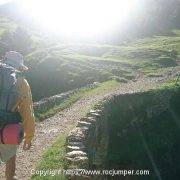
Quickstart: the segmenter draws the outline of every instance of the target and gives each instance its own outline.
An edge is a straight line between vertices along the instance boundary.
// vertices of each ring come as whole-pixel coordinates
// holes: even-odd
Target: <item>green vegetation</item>
[[[112,90],[117,87],[118,87],[119,83],[117,81],[113,80],[102,83],[95,85],[97,86],[87,88],[83,88],[76,91],[72,94],[55,105],[55,106],[44,109],[37,111],[35,111],[35,115],[37,120],[43,120],[46,118],[50,117],[54,115],[60,111],[71,106],[74,103],[81,98],[87,98],[91,96],[91,97],[97,95],[102,95]]]
[[[180,80],[177,76],[176,78],[173,78],[169,80],[157,89],[157,90],[161,89],[159,90],[167,90],[169,89],[172,90],[170,89],[174,90],[178,90],[178,89],[180,85]]]
[[[83,92],[81,89],[80,91],[75,93],[72,95],[71,95],[64,99],[60,102],[58,103],[54,106],[47,108],[46,108],[39,110],[35,110],[35,116],[37,121],[41,121],[54,115],[60,111],[71,106],[74,103],[82,97],[83,93]]]
[[[88,83],[91,83],[95,81],[102,82],[112,79],[127,80],[132,79],[139,73],[151,76],[156,71],[170,68],[177,66],[179,62],[180,42],[180,38],[178,34],[172,37],[164,36],[157,36],[150,38],[145,38],[138,40],[119,46],[84,44],[70,44],[58,45],[44,50],[40,50],[30,54],[27,57],[28,61],[28,65],[32,68],[30,73],[27,74],[27,78],[31,84],[35,100],[71,89],[77,88],[83,86]],[[41,89],[45,89],[42,94]],[[39,84],[40,79],[43,83]],[[177,29],[176,32],[180,32]]]
[[[78,88],[81,89],[52,107],[34,112],[38,120],[42,120],[55,114],[64,109],[69,107],[78,100],[82,98],[89,98],[105,94],[119,86],[119,82],[127,82],[138,76],[146,75],[144,76],[155,77],[162,76],[161,72],[165,70],[170,70],[179,65],[180,53],[180,34],[178,1],[161,0],[147,3],[143,8],[146,13],[143,26],[141,21],[142,14],[137,16],[132,22],[136,22],[129,26],[129,32],[125,32],[119,37],[119,29],[117,29],[117,35],[112,35],[112,39],[103,41],[110,44],[77,43],[73,44],[63,42],[60,37],[56,36],[52,37],[41,31],[30,23],[20,22],[13,12],[6,7],[2,7],[0,15],[0,56],[3,56],[6,51],[11,50],[15,50],[21,52],[25,57],[25,63],[29,66],[30,70],[25,75],[31,87],[34,101],[38,101],[43,98]],[[160,88],[152,91],[138,93],[134,95],[128,95],[120,100],[112,110],[109,125],[110,129],[109,136],[110,140],[106,166],[109,168],[113,167],[121,169],[149,169],[153,171],[152,165],[150,164],[144,148],[140,132],[141,130],[151,153],[163,179],[174,179],[180,176],[175,176],[176,166],[179,162],[178,156],[180,151],[179,146],[179,99],[179,82],[175,84],[175,79]],[[60,134],[55,143],[44,152],[43,157],[37,166],[37,169],[65,169],[69,166],[65,159],[65,149],[66,139],[68,132],[72,127],[68,128],[65,133]],[[170,108],[154,116],[148,117],[145,110],[162,100],[168,97],[169,93],[173,94],[170,101]],[[31,179],[66,179],[66,176],[51,176],[41,177],[35,174]],[[82,89],[85,85],[98,82],[98,86],[94,88],[88,88]],[[139,118],[134,125],[132,121],[135,117]],[[156,179],[154,173],[150,179]],[[124,33],[126,35],[120,40]],[[3,11],[3,8],[8,10]]]
[[[73,126],[74,126],[73,124],[71,128],[70,126],[64,133],[60,134],[55,143],[44,152],[43,157],[39,164],[37,165],[36,169],[42,170],[41,169],[45,170],[52,169],[66,169],[68,165],[69,164],[65,161],[65,157],[66,149],[65,151],[66,138],[69,131]],[[118,87],[119,83],[115,81],[109,81],[98,85],[97,87],[91,89],[87,89],[81,90],[71,97],[66,100],[61,104],[58,107],[60,108],[66,105],[68,106],[72,103],[71,99],[72,101],[75,97],[82,98],[91,98],[95,96],[96,95],[101,95],[105,94],[111,90],[112,90],[117,87]],[[62,180],[66,178],[66,177],[62,175],[63,176],[56,175],[58,176],[51,176],[41,177],[37,175],[35,176],[36,175],[32,176],[32,179],[38,179],[36,180],[43,179],[52,179],[61,178]],[[93,105],[88,105],[88,109],[92,108]],[[81,112],[82,114],[82,116],[86,114],[88,112]],[[95,105],[97,103],[96,101]]]
[[[69,128],[65,133],[60,135],[52,146],[47,149],[44,153],[42,158],[40,162],[36,168],[36,170],[55,170],[66,169],[67,167],[67,163],[65,159],[66,149],[65,150],[66,139],[68,132],[71,128]],[[55,179],[59,179],[63,180],[66,179],[65,175],[61,174],[62,175],[57,175],[57,174],[53,176],[53,174],[51,175],[44,176],[40,176],[36,174],[34,175],[33,175],[31,179],[36,180],[42,180],[46,179],[48,180]]]
[[[156,36],[149,38],[143,38],[129,42],[119,46],[91,44],[61,44],[46,38],[46,40],[37,32],[27,29],[27,33],[21,33],[22,29],[16,28],[15,23],[7,19],[1,23],[6,29],[11,25],[11,32],[3,29],[1,35],[2,36],[1,41],[10,43],[17,50],[25,52],[26,56],[27,62],[31,70],[27,75],[27,76],[32,88],[34,100],[39,100],[44,97],[46,97],[86,85],[95,81],[103,82],[114,78],[125,79],[134,78],[135,74],[140,72],[146,74],[151,74],[155,70],[178,65],[177,59],[179,58],[180,44],[179,30],[173,30],[174,36]],[[14,31],[14,42],[9,41],[11,38],[13,29]],[[24,34],[21,39],[17,39],[19,33]],[[30,49],[23,49],[27,47]],[[26,44],[22,43],[26,41]],[[43,88],[43,94],[41,91]]]
[[[108,122],[109,132],[109,144],[108,153],[106,161],[106,168],[113,169],[111,168],[136,169],[150,169],[150,175],[145,177],[135,177],[135,179],[157,179],[157,174],[154,169],[157,169],[162,179],[178,179],[178,168],[175,164],[179,161],[178,151],[180,150],[178,140],[180,138],[179,133],[180,121],[179,123],[180,116],[179,112],[180,104],[179,102],[180,98],[180,84],[175,82],[173,79],[158,89],[120,97],[116,103],[111,105],[110,117],[111,121]],[[170,104],[166,108],[166,101],[169,96],[170,98]]]
[[[113,90],[120,85],[120,83],[114,80],[110,80],[112,81],[103,82],[105,83],[98,84],[96,88],[94,88],[91,90],[85,92],[84,97],[88,97],[87,98],[91,96],[92,97],[98,95],[103,95],[112,90]]]
[[[170,100],[172,110],[177,114],[179,107],[179,101],[178,103],[180,86],[179,82],[175,84],[175,79],[173,79],[168,82],[164,84],[159,88],[155,90],[151,90],[148,92],[142,92],[132,95],[128,95],[123,98],[120,98],[119,105],[116,104],[117,107],[111,106],[111,117],[109,122],[110,132],[109,130],[110,135],[109,150],[106,162],[107,167],[110,168],[116,166],[117,168],[119,163],[121,165],[125,168],[129,168],[131,167],[135,169],[141,168],[144,169],[149,169],[153,171],[152,167],[148,163],[144,163],[149,161],[143,159],[143,158],[147,159],[146,153],[142,144],[141,138],[139,136],[137,129],[134,129],[135,125],[131,127],[130,125],[135,116],[140,116],[140,119],[144,118],[143,121],[139,121],[141,129],[146,137],[145,137],[148,144],[149,148],[154,150],[158,147],[159,150],[163,144],[164,150],[155,153],[161,153],[161,156],[157,154],[157,157],[164,157],[163,153],[165,153],[167,146],[172,145],[176,140],[175,135],[178,133],[173,129],[174,125],[174,121],[171,116],[166,111],[156,116],[151,118],[147,118],[145,111],[145,109],[149,108],[155,104],[162,100],[162,95],[166,97],[170,93],[172,94],[171,101]],[[67,133],[73,126],[64,133],[59,135],[55,143],[44,152],[43,157],[39,164],[37,165],[36,169],[41,170],[46,170],[51,169],[55,170],[64,169],[68,168],[69,164],[65,160],[65,149]],[[91,97],[105,93],[114,88],[119,84],[114,81],[110,81],[99,85],[99,86],[90,90],[85,90],[83,93],[83,97]],[[34,175],[31,179],[66,179],[66,177],[62,175],[51,176],[41,177],[38,175]],[[133,112],[129,113],[128,107],[130,102],[133,108]],[[166,134],[170,134],[172,129],[173,133],[170,137]],[[165,161],[161,159],[156,162],[159,167],[159,161]],[[135,165],[133,164],[132,159],[134,159]],[[157,144],[154,144],[155,140],[157,140]],[[160,143],[160,139],[164,141]],[[138,164],[136,159],[138,158]],[[124,132],[121,134],[122,130]],[[110,130],[113,128],[113,131]],[[152,144],[151,139],[153,142]]]
[[[172,35],[161,36],[159,35],[137,39],[133,39],[125,43],[125,42],[118,46],[103,44],[98,44],[78,43],[74,44],[60,43],[49,37],[46,37],[34,30],[19,26],[12,20],[2,17],[0,24],[0,36],[2,44],[0,42],[0,55],[2,55],[7,49],[6,45],[8,44],[8,48],[22,52],[26,57],[26,64],[30,67],[30,71],[25,74],[32,88],[33,96],[34,101],[70,90],[78,88],[94,82],[103,82],[115,79],[121,82],[125,82],[134,78],[137,74],[152,76],[156,76],[157,71],[174,67],[178,65],[180,54],[180,30],[176,29],[172,30]]]

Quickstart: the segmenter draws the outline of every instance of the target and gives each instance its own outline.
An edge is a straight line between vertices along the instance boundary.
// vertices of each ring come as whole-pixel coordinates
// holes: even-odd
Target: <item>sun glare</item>
[[[91,36],[98,35],[99,33],[108,31],[111,28],[117,25],[119,26],[122,22],[126,21],[131,14],[131,12],[136,3],[136,0],[22,0],[22,5],[26,8],[27,12],[37,20],[42,25],[48,29],[53,31],[67,35],[78,34],[84,36]]]

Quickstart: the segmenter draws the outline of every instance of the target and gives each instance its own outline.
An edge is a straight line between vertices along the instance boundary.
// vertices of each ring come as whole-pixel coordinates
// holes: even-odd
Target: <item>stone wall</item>
[[[161,113],[169,108],[169,103],[172,93],[168,91],[162,91],[154,91],[142,92],[131,94],[115,95],[103,100],[102,102],[98,104],[84,117],[79,121],[78,121],[76,126],[69,134],[67,138],[67,153],[66,158],[70,165],[69,168],[86,169],[103,169],[106,159],[108,144],[108,121],[112,121],[112,113],[116,111],[121,110],[123,116],[130,116],[129,121],[121,123],[126,123],[125,128],[123,128],[119,135],[123,133],[134,124],[136,123],[137,118],[142,120],[145,118],[151,118],[153,115]],[[71,179],[76,178],[74,175]],[[123,113],[123,109],[125,110]]]
[[[35,111],[40,111],[42,109],[47,109],[54,106],[55,105],[61,102],[69,96],[77,91],[78,90],[73,90],[75,91],[69,91],[65,93],[63,93],[49,97],[50,98],[44,98],[41,100],[37,102],[34,102],[33,105]]]
[[[33,107],[36,113],[37,112],[45,111],[53,107],[58,104],[60,104],[63,100],[67,98],[71,95],[76,93],[81,90],[88,88],[93,88],[97,86],[98,84],[98,82],[94,82],[93,84],[90,84],[84,87],[80,88],[65,92],[65,93],[58,94],[47,98],[43,98],[43,99],[37,102],[35,102],[33,103]]]

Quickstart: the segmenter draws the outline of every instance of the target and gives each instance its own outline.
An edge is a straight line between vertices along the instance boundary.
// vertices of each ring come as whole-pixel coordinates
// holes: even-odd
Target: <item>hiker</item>
[[[1,136],[0,145],[0,162],[6,162],[6,168],[5,172],[6,180],[11,180],[15,179],[15,167],[16,153],[18,146],[22,140],[24,135],[24,140],[23,149],[26,150],[30,149],[32,139],[34,135],[35,129],[35,121],[32,103],[32,96],[30,87],[26,79],[22,76],[22,72],[29,70],[23,63],[23,56],[19,53],[14,51],[10,51],[5,54],[4,59],[0,63],[0,132]]]

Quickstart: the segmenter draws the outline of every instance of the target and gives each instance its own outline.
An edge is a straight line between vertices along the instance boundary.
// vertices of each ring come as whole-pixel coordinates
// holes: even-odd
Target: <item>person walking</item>
[[[29,69],[24,65],[23,60],[23,56],[19,53],[15,51],[10,51],[5,54],[3,59],[0,63],[0,132],[1,136],[0,147],[0,158],[1,162],[6,162],[6,167],[5,174],[6,180],[11,180],[16,179],[15,176],[16,153],[19,145],[24,137],[23,147],[24,151],[30,149],[34,135],[35,131],[35,120],[33,108],[31,89],[27,81],[21,74],[23,72]],[[8,144],[8,142],[4,142],[9,137],[9,142],[13,140],[11,138],[15,136],[10,134],[16,131],[14,127],[19,127],[19,135],[19,139],[17,143]],[[8,127],[11,127],[12,131],[8,131]]]

